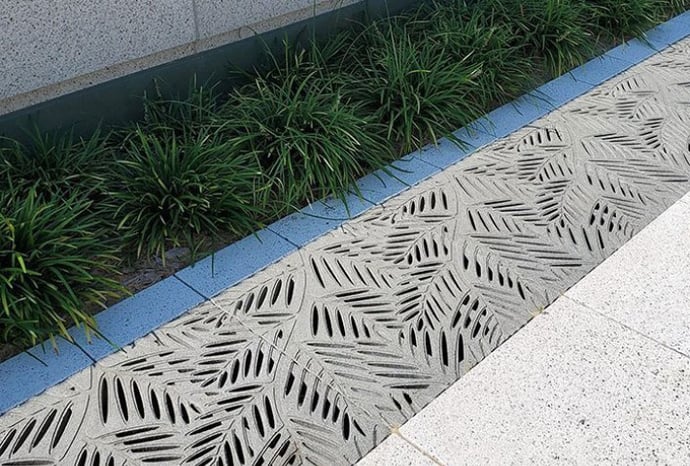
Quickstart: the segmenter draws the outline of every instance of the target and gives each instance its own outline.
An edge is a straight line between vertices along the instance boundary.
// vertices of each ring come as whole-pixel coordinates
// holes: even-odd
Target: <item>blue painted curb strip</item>
[[[280,236],[268,229],[264,229],[235,243],[176,273],[175,276],[205,298],[210,298],[239,282],[295,250],[295,246]]]
[[[356,185],[361,195],[353,194],[346,196],[345,200],[330,198],[312,203],[298,212],[287,216],[269,225],[266,229],[285,239],[296,247],[300,248],[330,231],[340,226],[345,222],[357,216],[424,179],[438,172],[439,168],[419,158],[413,153],[390,164],[386,171],[379,170],[358,180]]]
[[[650,57],[658,52],[648,44],[643,42],[638,39],[636,39],[618,46],[613,49],[606,52],[606,55],[626,62],[632,66]]]
[[[595,58],[567,73],[573,76],[575,80],[596,86],[608,80],[630,68],[631,64],[627,62],[605,54]]]
[[[99,313],[96,317],[99,330],[106,339],[94,338],[91,342],[87,342],[82,331],[72,328],[70,334],[85,353],[95,362],[113,353],[122,347],[144,336],[154,330],[180,316],[203,302],[205,298],[173,275],[120,302]]]
[[[50,345],[46,344],[45,351],[38,346],[29,350],[33,357],[26,353],[22,353],[7,360],[0,364],[0,415],[61,381],[93,364],[92,360],[76,346],[60,339],[58,343],[59,355],[52,351]]]
[[[494,141],[495,137],[486,132],[474,130],[466,127],[453,133],[454,137],[463,142],[462,146],[459,146],[455,143],[445,138],[439,140],[438,145],[430,145],[417,152],[417,157],[422,160],[442,170],[462,160],[475,151],[484,146]]]
[[[646,39],[652,46],[658,50],[667,47],[688,36],[690,32],[690,11],[685,12],[661,24],[649,31],[646,35]]]
[[[444,138],[435,146],[428,146],[393,163],[389,172],[380,170],[357,181],[363,199],[353,194],[347,198],[347,209],[342,200],[329,199],[311,204],[301,211],[279,220],[266,228],[225,248],[220,251],[96,315],[101,333],[110,341],[100,340],[86,342],[82,333],[74,328],[70,332],[77,345],[59,340],[60,355],[49,349],[45,352],[38,346],[27,351],[42,361],[23,353],[0,363],[0,415],[110,354],[176,318],[211,297],[234,285],[370,208],[383,202],[443,169],[460,161],[476,150],[523,127],[672,44],[690,35],[690,12],[686,12],[651,30],[647,35],[647,41],[634,40],[613,49],[560,77],[493,111],[453,134],[466,144],[463,148]]]
[[[531,96],[536,99],[540,99],[553,110],[560,107],[574,99],[584,94],[593,88],[593,85],[576,80],[571,74],[568,73],[549,82],[530,92]]]
[[[358,215],[372,207],[373,203],[350,194],[346,199],[347,204],[341,200],[331,198],[321,201],[314,202],[301,210],[285,217],[268,226],[267,229],[292,244],[295,248],[301,247],[327,232],[337,227],[349,219]]]

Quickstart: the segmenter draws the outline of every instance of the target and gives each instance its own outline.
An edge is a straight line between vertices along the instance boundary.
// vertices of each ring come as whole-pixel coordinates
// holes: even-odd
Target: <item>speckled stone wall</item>
[[[0,115],[124,75],[244,38],[255,33],[277,28],[313,15],[354,3],[358,0],[28,0],[0,0]]]

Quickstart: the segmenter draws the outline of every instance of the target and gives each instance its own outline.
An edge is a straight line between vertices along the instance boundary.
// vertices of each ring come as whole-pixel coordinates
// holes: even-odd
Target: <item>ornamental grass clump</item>
[[[491,25],[508,25],[514,37],[513,45],[523,49],[526,55],[542,62],[548,73],[557,76],[582,63],[594,54],[594,37],[588,29],[587,14],[588,7],[586,2],[570,0],[479,0],[476,6],[486,17]]]
[[[485,108],[490,108],[520,95],[533,86],[536,80],[536,67],[534,61],[527,56],[524,44],[515,44],[513,32],[509,24],[499,21],[492,22],[484,10],[475,4],[439,2],[434,4],[430,14],[423,27],[428,39],[438,43],[440,48],[459,61],[479,66],[481,71],[476,78],[478,86],[474,94]]]
[[[594,24],[598,26],[599,32],[603,37],[611,37],[618,42],[635,37],[643,37],[647,30],[662,20],[664,16],[664,3],[669,3],[662,0],[588,0],[587,4],[589,8],[588,14]]]
[[[181,137],[188,133],[197,134],[208,130],[209,126],[213,126],[216,119],[220,96],[218,89],[219,83],[208,82],[199,84],[196,75],[191,81],[185,93],[174,98],[165,95],[171,94],[171,90],[163,91],[163,85],[160,81],[156,81],[153,95],[144,97],[144,120],[141,126],[150,132],[159,132],[168,133],[172,131],[176,136]]]
[[[288,81],[298,83],[308,80],[305,88],[315,91],[330,90],[337,88],[336,76],[333,72],[337,67],[339,62],[347,51],[358,44],[354,41],[355,35],[353,30],[349,29],[344,31],[335,33],[327,39],[319,41],[312,38],[304,44],[292,43],[286,39],[281,43],[279,53],[274,53],[266,44],[265,57],[265,66],[254,69],[250,72],[238,72],[241,79],[248,82],[254,82],[258,80],[281,87],[285,86]]]
[[[165,262],[165,251],[175,247],[190,247],[194,253],[207,239],[216,239],[221,232],[243,235],[256,229],[263,210],[260,169],[253,155],[236,151],[231,144],[222,141],[212,132],[201,132],[179,136],[174,131],[159,129],[149,133],[138,127],[122,144],[120,158],[112,167],[110,191],[112,209],[118,232],[129,255],[138,259],[158,256]]]
[[[84,194],[97,195],[102,187],[104,179],[103,167],[107,162],[111,154],[106,143],[107,138],[102,136],[98,131],[88,139],[75,138],[71,132],[64,135],[49,134],[34,130],[31,134],[26,145],[10,139],[0,140],[0,187],[3,193],[16,191],[25,193],[33,189],[39,194],[56,195],[69,195],[78,192]]]
[[[371,170],[382,167],[392,158],[389,144],[382,136],[378,125],[370,119],[358,104],[352,103],[343,96],[338,84],[316,71],[305,71],[310,65],[304,64],[264,77],[258,77],[253,84],[242,87],[231,95],[222,112],[226,134],[236,152],[254,155],[260,163],[271,189],[271,194],[278,210],[307,201],[312,201],[327,195],[343,198],[354,181]]]
[[[109,241],[104,241],[104,232],[99,221],[92,212],[92,202],[79,195],[66,197],[54,195],[39,195],[34,187],[18,196],[5,192],[0,201],[0,342],[22,348],[34,345],[48,338],[56,347],[56,337],[61,336],[69,340],[68,327],[74,325],[84,330],[88,336],[95,327],[95,321],[87,309],[104,306],[108,298],[122,295],[124,291],[118,282],[109,277],[116,276],[116,250]]]
[[[662,18],[668,18],[682,13],[690,9],[690,0],[667,0],[669,4],[667,7],[662,1],[661,8],[661,12]]]
[[[343,88],[348,98],[363,105],[385,129],[385,139],[396,142],[399,153],[405,153],[419,148],[428,142],[436,142],[448,133],[480,116],[484,109],[477,97],[483,65],[472,62],[467,56],[459,59],[447,48],[434,41],[418,40],[395,25],[380,21],[369,27],[360,38],[368,44],[366,53],[354,53],[343,58],[343,69],[346,74],[346,83]]]

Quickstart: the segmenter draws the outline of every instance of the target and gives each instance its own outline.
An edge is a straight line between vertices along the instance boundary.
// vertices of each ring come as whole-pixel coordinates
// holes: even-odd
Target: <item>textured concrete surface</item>
[[[240,37],[245,37],[253,32],[255,25],[259,25],[268,18],[276,18],[275,27],[279,27],[332,9],[342,7],[356,2],[358,0],[295,0],[278,2],[271,0],[195,0],[196,11],[199,31],[199,39],[205,39],[219,35],[227,35],[231,30]]]
[[[690,360],[607,318],[564,297],[557,301],[404,426],[401,431],[406,438],[447,465],[503,464],[688,464],[690,460],[690,390]]]
[[[196,39],[192,3],[187,1],[123,0],[73,0],[66,2],[56,2],[52,0],[34,0],[30,1],[0,0],[0,41],[3,50],[0,65],[0,99],[6,98],[117,64],[192,42]]]
[[[616,320],[624,323],[631,328],[685,354],[690,356],[690,196],[685,196],[623,247],[565,294],[567,296]]]
[[[281,260],[0,418],[0,463],[93,464],[105,458],[117,465],[156,462],[168,464],[350,464],[357,461],[516,333],[518,354],[497,353],[503,368],[480,384],[472,406],[484,404],[477,417],[497,424],[486,432],[476,420],[473,457],[443,449],[440,431],[460,436],[459,423],[442,422],[416,437],[406,424],[402,435],[444,463],[475,463],[508,444],[515,459],[553,460],[559,451],[576,459],[614,461],[683,461],[688,442],[671,434],[688,430],[687,358],[574,302],[557,305],[522,332],[517,331],[597,265],[606,259],[690,189],[690,148],[687,143],[689,88],[687,84],[688,41],[661,53],[541,119],[496,142],[308,244]],[[557,430],[552,445],[528,429],[529,425]],[[492,413],[486,393],[495,393],[504,410]],[[516,121],[512,113],[493,129],[502,133]],[[542,418],[542,424],[521,424],[510,416]],[[588,443],[609,435],[613,439],[589,448]],[[493,450],[482,447],[484,435],[495,442]],[[536,327],[535,342],[520,336]],[[456,399],[456,409],[473,409]],[[532,411],[510,411],[521,405]],[[573,436],[582,429],[584,442]]]

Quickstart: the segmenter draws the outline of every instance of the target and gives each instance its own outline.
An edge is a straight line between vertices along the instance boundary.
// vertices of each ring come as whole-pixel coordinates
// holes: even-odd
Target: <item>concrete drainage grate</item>
[[[354,462],[486,356],[571,285],[608,256],[690,188],[690,85],[687,81],[688,47],[686,42],[668,50],[526,128],[490,146],[439,175],[327,235],[252,278],[31,401],[0,419],[0,461],[4,464],[119,465],[154,464],[225,465],[262,464],[345,464]]]

